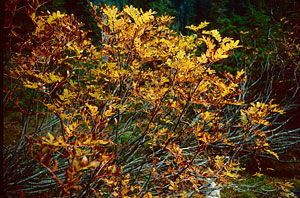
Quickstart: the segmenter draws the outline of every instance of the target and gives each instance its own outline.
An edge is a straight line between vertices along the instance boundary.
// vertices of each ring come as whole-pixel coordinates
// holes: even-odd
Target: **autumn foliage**
[[[21,138],[27,139],[20,149],[30,148],[30,155],[41,169],[47,170],[48,174],[38,180],[51,180],[45,188],[40,188],[36,191],[22,190],[24,194],[45,193],[51,196],[69,197],[73,196],[120,197],[202,197],[214,189],[208,188],[213,180],[219,188],[229,185],[233,179],[239,179],[239,173],[243,168],[238,161],[244,152],[266,153],[275,159],[279,156],[270,148],[267,136],[259,127],[269,125],[268,117],[276,113],[283,113],[282,109],[270,100],[267,104],[258,102],[247,104],[239,97],[242,93],[240,86],[247,80],[243,70],[233,75],[227,72],[219,73],[212,69],[212,65],[231,55],[234,49],[241,47],[238,40],[222,37],[217,30],[207,30],[208,22],[203,22],[197,26],[193,25],[186,27],[195,33],[188,36],[178,34],[169,28],[173,18],[169,16],[155,16],[156,12],[151,10],[145,12],[131,6],[125,6],[122,10],[107,6],[99,7],[92,5],[91,11],[101,31],[101,40],[93,44],[86,31],[82,30],[83,25],[74,16],[61,13],[38,13],[29,9],[28,13],[34,25],[34,29],[25,40],[21,41],[5,69],[5,73],[14,85],[13,89],[7,86],[5,90],[22,89],[33,94],[32,103],[42,105],[41,110],[30,110],[28,119],[35,115],[45,119],[54,117],[58,120],[55,130],[37,128],[33,129],[24,129]],[[8,98],[14,99],[12,90]]]

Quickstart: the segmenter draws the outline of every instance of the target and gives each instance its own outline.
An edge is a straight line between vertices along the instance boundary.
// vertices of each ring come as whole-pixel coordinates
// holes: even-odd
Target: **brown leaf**
[[[73,160],[72,164],[73,170],[74,168],[76,172],[77,171],[80,169],[80,159],[77,157],[76,156]]]
[[[53,164],[52,171],[55,172],[56,171],[58,167],[57,164],[57,159],[54,160],[54,166]]]
[[[96,161],[95,159],[94,161],[92,161],[88,164],[88,168],[97,168],[99,166],[100,162]]]
[[[88,159],[85,155],[84,155],[82,159],[81,160],[80,164],[81,166],[85,166],[88,165],[89,160]]]
[[[70,187],[72,188],[70,189],[78,190],[82,189],[82,186],[80,185],[74,185]]]
[[[49,150],[46,156],[43,161],[44,164],[48,167],[49,167],[51,162],[52,156],[52,152],[53,151]]]

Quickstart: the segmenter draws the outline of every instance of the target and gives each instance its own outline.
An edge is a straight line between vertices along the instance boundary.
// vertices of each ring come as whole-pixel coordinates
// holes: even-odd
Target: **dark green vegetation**
[[[300,67],[300,48],[299,44],[300,38],[300,4],[296,1],[245,1],[223,0],[217,1],[199,0],[161,0],[157,1],[151,0],[146,1],[132,0],[117,0],[113,1],[100,1],[109,4],[114,4],[121,8],[126,3],[146,10],[151,9],[156,10],[160,15],[165,13],[176,17],[171,27],[178,32],[185,34],[191,34],[184,26],[200,23],[205,20],[211,22],[210,26],[219,30],[222,35],[240,40],[243,47],[236,49],[234,55],[222,62],[214,64],[214,69],[218,71],[228,71],[234,74],[242,68],[246,71],[248,80],[243,86],[244,95],[240,96],[247,102],[266,102],[272,98],[285,109],[285,114],[276,116],[271,119],[272,126],[267,126],[261,129],[269,132],[269,143],[274,151],[278,153],[280,161],[267,154],[257,155],[246,149],[241,159],[246,169],[242,175],[245,180],[235,183],[240,189],[236,189],[234,185],[230,185],[228,189],[222,191],[223,197],[271,197],[266,192],[273,189],[269,186],[269,182],[284,182],[287,187],[277,186],[283,192],[287,189],[294,189],[299,193],[300,166],[299,162],[300,140],[300,110]],[[4,160],[4,168],[10,175],[12,170],[18,170],[15,174],[25,177],[38,174],[42,177],[46,177],[46,172],[39,171],[43,169],[37,166],[34,173],[24,172],[22,163],[16,163],[8,162],[12,152],[18,151],[25,146],[17,143],[25,138],[20,133],[29,127],[33,129],[40,127],[37,116],[47,120],[53,133],[60,128],[58,119],[44,117],[43,113],[46,109],[39,102],[32,106],[32,100],[37,93],[26,89],[16,90],[8,88],[11,83],[10,79],[4,76],[5,91],[4,104],[4,131]],[[72,13],[86,24],[84,28],[91,31],[88,36],[96,43],[101,36],[93,19],[89,12],[89,5],[84,1],[59,0],[43,4],[39,9],[54,11],[59,10],[68,14]],[[27,38],[29,32],[33,30],[33,25],[27,15],[17,11],[11,23],[19,25],[14,31],[20,36],[13,39],[7,38],[5,60],[8,60],[11,53],[16,51],[19,46],[15,44]],[[7,184],[14,182],[18,184],[18,176],[9,181],[5,180],[9,192],[16,190]],[[131,135],[128,131],[120,136],[122,144],[126,143]],[[19,162],[30,161],[29,153],[19,155]],[[26,6],[26,2],[21,1],[18,7]],[[258,187],[265,184],[265,191],[261,191]],[[260,171],[266,175],[256,175]],[[294,187],[287,182],[295,182]],[[270,192],[272,196],[278,196],[278,194]],[[7,19],[11,16],[7,14]]]

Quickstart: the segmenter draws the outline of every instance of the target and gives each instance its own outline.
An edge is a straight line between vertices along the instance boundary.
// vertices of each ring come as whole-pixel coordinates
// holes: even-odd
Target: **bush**
[[[284,112],[271,100],[266,103],[258,102],[249,104],[243,103],[241,87],[245,81],[244,71],[237,71],[236,76],[226,72],[217,72],[211,68],[213,64],[228,57],[233,49],[240,47],[239,42],[229,38],[222,38],[217,30],[203,30],[209,23],[203,22],[197,26],[192,25],[188,27],[194,34],[187,36],[179,35],[168,28],[172,21],[172,16],[154,16],[155,12],[151,10],[144,12],[131,6],[125,6],[121,12],[115,7],[99,7],[92,5],[92,13],[101,31],[101,40],[94,46],[87,37],[88,32],[81,30],[83,24],[77,21],[74,16],[60,13],[36,13],[37,5],[32,4],[27,10],[35,26],[34,30],[25,41],[19,43],[18,52],[13,52],[5,71],[12,83],[6,87],[7,92],[13,96],[15,87],[32,90],[32,94],[18,146],[7,150],[4,176],[7,196],[14,196],[18,193],[34,196],[85,197],[91,196],[102,197],[146,197],[191,196],[200,197],[215,189],[208,188],[213,181],[220,187],[230,185],[232,179],[238,179],[240,169],[239,159],[249,153],[260,153],[276,159],[278,155],[271,149],[268,138],[269,134],[261,129],[270,124],[268,118]],[[28,127],[33,116],[38,127]],[[25,178],[13,171],[17,168],[22,173],[27,173]],[[43,109],[37,108],[41,104]]]

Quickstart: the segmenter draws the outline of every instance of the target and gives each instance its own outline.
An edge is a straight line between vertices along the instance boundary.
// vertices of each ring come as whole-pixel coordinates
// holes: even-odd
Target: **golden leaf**
[[[268,150],[265,151],[271,154],[278,160],[279,160],[279,158],[278,154],[268,149]]]
[[[143,197],[144,198],[152,198],[152,193],[151,192],[147,192]]]

